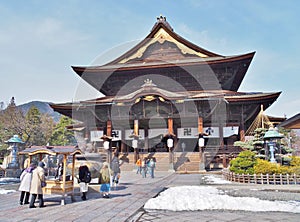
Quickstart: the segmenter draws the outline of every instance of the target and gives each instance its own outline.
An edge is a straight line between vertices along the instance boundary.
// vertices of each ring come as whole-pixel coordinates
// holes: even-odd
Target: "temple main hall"
[[[281,92],[240,92],[239,88],[256,52],[249,52],[238,55],[225,56],[207,50],[190,42],[175,32],[164,16],[159,16],[149,34],[131,49],[107,64],[88,66],[72,66],[73,71],[82,79],[104,95],[103,97],[82,101],[50,105],[54,110],[78,121],[68,129],[76,131],[79,147],[85,152],[99,153],[109,161],[111,153],[118,151],[123,162],[122,170],[133,170],[137,158],[156,158],[156,170],[193,171],[200,171],[226,167],[230,159],[235,157],[242,149],[234,146],[234,141],[245,141],[245,133],[262,108],[265,110],[275,102]],[[104,141],[108,141],[110,145],[105,147]]]

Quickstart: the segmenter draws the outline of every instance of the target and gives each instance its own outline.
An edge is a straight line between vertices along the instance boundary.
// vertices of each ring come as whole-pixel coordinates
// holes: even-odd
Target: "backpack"
[[[91,175],[90,171],[86,171],[85,175],[84,176],[84,180],[86,183],[90,183],[92,178],[91,179]]]
[[[154,167],[155,165],[154,161],[151,160],[149,163],[150,168],[151,167]]]

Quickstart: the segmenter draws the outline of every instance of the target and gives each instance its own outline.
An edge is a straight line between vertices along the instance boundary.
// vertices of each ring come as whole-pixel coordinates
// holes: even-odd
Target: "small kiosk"
[[[75,167],[75,154],[82,154],[81,150],[76,146],[31,146],[19,152],[19,155],[28,155],[29,159],[29,163],[34,159],[38,161],[42,161],[46,162],[46,170],[47,168],[46,177],[46,181],[47,185],[43,189],[44,194],[57,194],[62,195],[61,205],[65,205],[65,198],[67,195],[71,195],[72,202],[74,199],[74,189]],[[60,161],[63,165],[63,172],[61,177],[55,177],[56,169]],[[67,175],[67,169],[68,171],[67,164],[72,163],[71,173]]]

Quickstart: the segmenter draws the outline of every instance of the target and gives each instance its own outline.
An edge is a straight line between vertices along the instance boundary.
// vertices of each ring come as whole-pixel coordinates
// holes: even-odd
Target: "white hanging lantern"
[[[204,147],[205,145],[205,139],[203,138],[199,138],[198,143],[199,148],[200,147]]]
[[[109,141],[104,141],[103,143],[104,149],[108,150],[110,148],[109,145],[110,147]]]
[[[174,139],[170,138],[167,140],[167,144],[168,148],[172,148],[173,146],[173,140]]]
[[[132,141],[132,146],[134,149],[138,147],[138,140],[134,139]]]

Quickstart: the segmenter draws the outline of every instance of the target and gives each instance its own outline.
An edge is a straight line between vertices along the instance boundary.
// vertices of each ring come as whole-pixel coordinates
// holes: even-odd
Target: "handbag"
[[[80,182],[79,186],[80,184],[80,192],[88,192],[88,184],[84,182]]]
[[[46,187],[47,183],[45,181],[41,181],[41,185],[42,189],[44,187]]]

